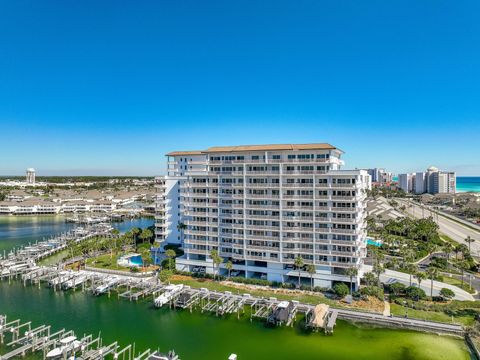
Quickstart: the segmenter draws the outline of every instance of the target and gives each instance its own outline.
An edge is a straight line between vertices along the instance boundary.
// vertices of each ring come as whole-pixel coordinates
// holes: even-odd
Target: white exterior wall
[[[364,170],[346,171],[338,170],[343,164],[339,150],[317,150],[285,151],[264,151],[213,153],[196,156],[176,156],[168,163],[168,176],[186,177],[179,180],[182,194],[178,209],[187,226],[183,242],[185,257],[177,259],[177,267],[183,271],[198,266],[206,266],[206,271],[211,272],[210,251],[215,248],[224,259],[232,259],[235,270],[242,271],[246,277],[265,275],[271,281],[284,281],[291,277],[298,277],[298,272],[292,269],[295,257],[301,256],[306,264],[310,263],[316,267],[315,282],[318,286],[330,286],[333,281],[350,281],[343,273],[347,267],[356,266],[360,268],[358,280],[362,273],[363,259],[366,255],[365,202],[364,190],[371,187],[371,178]],[[168,210],[166,216],[159,215],[158,224],[168,218]],[[309,281],[310,275],[302,271],[302,277]],[[294,159],[289,157],[301,155]]]
[[[405,173],[407,174],[399,174],[398,177],[398,184],[399,188],[403,190],[404,192],[409,193],[413,191],[413,178],[411,174]]]

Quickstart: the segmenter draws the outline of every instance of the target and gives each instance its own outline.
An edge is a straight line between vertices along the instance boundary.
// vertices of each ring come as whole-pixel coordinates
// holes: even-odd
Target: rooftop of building
[[[327,143],[311,143],[309,144],[276,144],[254,145],[223,146],[211,147],[205,150],[195,151],[174,151],[166,154],[166,156],[178,156],[199,155],[213,153],[228,153],[258,151],[290,151],[313,150],[337,150],[343,153],[343,151]]]

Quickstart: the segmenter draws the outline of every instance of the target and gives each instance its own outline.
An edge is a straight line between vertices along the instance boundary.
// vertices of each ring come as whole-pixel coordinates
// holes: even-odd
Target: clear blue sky
[[[480,1],[384,1],[319,1],[41,1],[5,0],[0,3],[0,174],[23,174],[26,167],[36,167],[38,174],[161,174],[165,167],[164,153],[173,150],[200,149],[215,145],[328,142],[345,150],[347,167],[385,167],[395,172],[421,170],[431,165],[456,171],[461,175],[480,175]]]

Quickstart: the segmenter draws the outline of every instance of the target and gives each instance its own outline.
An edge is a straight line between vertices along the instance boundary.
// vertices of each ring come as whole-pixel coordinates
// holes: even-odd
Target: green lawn
[[[452,323],[452,317],[443,312],[428,311],[422,310],[417,310],[408,308],[408,317],[411,318],[441,322],[448,323]],[[474,322],[473,316],[453,316],[453,323],[468,326],[472,325]],[[398,316],[404,316],[406,313],[406,307],[402,306],[395,303],[391,303],[391,314]]]
[[[461,280],[458,279],[453,277],[443,276],[443,277],[442,281],[448,284],[456,286],[472,294],[476,293],[474,289],[469,287],[468,281],[464,281],[463,286]]]
[[[223,285],[217,282],[213,281],[198,279],[182,279],[180,280],[172,280],[171,283],[181,283],[192,287],[193,288],[204,288],[221,292],[228,291],[235,293],[248,293],[253,296],[262,297],[275,297],[280,300],[296,300],[303,303],[315,304],[326,304],[337,307],[341,307],[341,305],[335,301],[327,298],[322,294],[317,295],[301,294],[277,294],[272,291],[266,290],[248,290],[238,289],[232,286]]]
[[[110,254],[104,254],[106,255],[101,255],[94,258],[87,259],[86,261],[86,265],[89,266],[98,268],[102,269],[106,269],[124,271],[129,271],[131,270],[127,267],[119,266],[117,263],[117,256],[114,255],[112,258]]]

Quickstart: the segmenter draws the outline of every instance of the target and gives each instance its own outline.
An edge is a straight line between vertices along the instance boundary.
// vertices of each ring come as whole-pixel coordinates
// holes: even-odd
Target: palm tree
[[[382,264],[377,262],[373,266],[373,272],[377,277],[377,282],[379,288],[381,285],[380,280],[380,276],[385,270]]]
[[[461,270],[461,284],[463,288],[464,282],[464,273],[469,267],[469,263],[466,261],[464,260],[459,263],[459,266]]]
[[[306,267],[306,271],[310,274],[311,286],[311,290],[313,290],[313,276],[316,272],[316,269],[314,265],[312,264],[308,264]]]
[[[137,238],[141,231],[140,229],[135,227],[136,228],[132,228],[130,232],[131,232],[133,240],[133,242],[135,250],[135,252],[137,248],[136,246],[137,242]]]
[[[471,243],[472,243],[476,240],[472,239],[469,235],[465,240],[465,241],[468,245],[469,254],[470,252],[471,254]]]
[[[452,243],[448,242],[446,242],[443,246],[443,250],[445,253],[447,257],[447,265],[448,265],[451,252],[454,251],[455,247]]]
[[[369,273],[365,273],[363,277],[364,280],[368,287],[374,284],[376,280],[375,275],[371,272],[367,272]]]
[[[218,254],[218,251],[214,249],[210,251],[210,257],[211,257],[213,262],[214,278],[215,279],[216,274],[215,272],[216,267],[221,264],[223,260]]]
[[[187,225],[185,223],[179,222],[177,226],[177,229],[180,233],[180,237],[183,242],[183,234],[184,230],[188,229],[187,228]]]
[[[354,266],[351,267],[347,268],[345,272],[348,277],[349,275],[350,279],[350,294],[353,294],[353,277],[358,275],[358,268]]]
[[[172,249],[168,249],[167,251],[166,249],[165,255],[167,256],[169,265],[169,269],[172,270],[173,265],[173,261],[172,261],[176,256],[176,252]]]
[[[140,253],[141,255],[143,268],[145,268],[145,266],[149,261],[151,258],[151,254],[149,249],[143,247],[140,249]]]
[[[405,267],[406,270],[409,275],[409,286],[412,286],[412,276],[415,272],[417,268],[416,267],[414,264],[410,263],[407,263]]]
[[[438,276],[438,270],[436,267],[430,266],[427,270],[426,272],[431,281],[431,296],[433,299],[433,283],[434,279]]]
[[[426,279],[426,274],[424,272],[418,271],[416,272],[415,272],[413,276],[417,279],[419,289],[421,286],[421,281],[425,279]]]
[[[298,287],[300,287],[301,283],[301,268],[303,267],[304,263],[304,261],[302,257],[298,255],[297,256],[294,261],[294,264],[298,271]]]
[[[142,241],[143,244],[146,241],[144,240],[150,239],[153,235],[152,231],[150,229],[146,228],[142,230],[139,236],[139,237]]]
[[[229,279],[231,275],[231,271],[233,267],[233,264],[231,260],[229,260],[225,263],[225,267],[228,271],[228,277]]]

